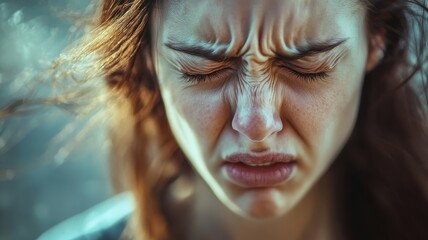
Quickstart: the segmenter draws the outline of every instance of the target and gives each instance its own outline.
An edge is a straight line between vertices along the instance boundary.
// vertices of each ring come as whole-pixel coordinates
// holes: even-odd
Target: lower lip
[[[231,181],[240,186],[245,187],[267,187],[276,185],[281,183],[289,179],[294,168],[296,162],[289,162],[285,163],[276,163],[271,165],[265,166],[251,166],[241,163],[227,163],[224,165],[226,172]]]

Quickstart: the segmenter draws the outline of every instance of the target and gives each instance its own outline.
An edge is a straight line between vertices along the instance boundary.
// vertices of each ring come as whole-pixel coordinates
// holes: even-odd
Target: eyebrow
[[[235,59],[237,59],[237,57],[233,57],[225,55],[221,53],[214,49],[207,48],[202,46],[194,45],[188,45],[184,43],[170,41],[170,42],[165,43],[165,46],[173,50],[185,53],[191,55],[207,59],[218,62],[222,62],[231,61]]]
[[[286,61],[294,61],[300,59],[304,57],[311,56],[322,53],[330,51],[346,42],[349,39],[345,38],[341,38],[339,39],[333,39],[322,42],[315,42],[303,47],[297,48],[297,53],[287,55],[283,55],[276,53],[276,58]],[[213,49],[202,47],[204,46],[193,45],[189,45],[184,43],[171,41],[164,44],[167,47],[173,50],[185,53],[191,55],[207,59],[218,62],[233,61],[231,60],[237,59],[237,57],[225,55]]]
[[[322,53],[328,52],[332,50],[345,43],[348,39],[349,38],[334,38],[336,39],[331,39],[326,41],[320,42],[315,42],[311,43],[306,46],[302,47],[298,47],[296,53],[295,53],[288,55],[282,55],[277,53],[276,56],[279,59],[287,61],[293,61],[306,57],[316,55]]]

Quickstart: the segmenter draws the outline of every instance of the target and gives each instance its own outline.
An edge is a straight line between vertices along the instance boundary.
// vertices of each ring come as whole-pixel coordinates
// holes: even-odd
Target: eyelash
[[[223,74],[224,74],[225,69],[223,69],[207,74],[196,74],[182,73],[182,80],[183,78],[186,82],[195,83],[200,83],[213,80],[213,79],[217,78]],[[305,81],[312,82],[319,80],[323,80],[327,78],[329,76],[327,72],[308,73],[304,73],[296,71],[292,69],[284,67],[287,71],[296,77]]]
[[[211,73],[207,74],[196,74],[182,73],[182,79],[186,81],[186,82],[195,83],[200,83],[213,80],[216,78],[219,78],[226,70],[227,69],[223,69],[221,70],[215,71]]]
[[[286,68],[288,72],[289,72],[293,75],[298,78],[309,82],[313,82],[318,80],[322,80],[326,79],[329,76],[327,72],[308,73],[304,73],[288,68]]]

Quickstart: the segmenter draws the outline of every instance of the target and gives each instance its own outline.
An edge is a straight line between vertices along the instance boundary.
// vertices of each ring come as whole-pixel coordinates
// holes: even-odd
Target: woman
[[[100,24],[93,30],[74,59],[78,60],[93,52],[98,55],[96,67],[101,67],[115,103],[111,128],[112,144],[111,164],[118,187],[132,190],[137,207],[127,230],[137,239],[428,239],[427,158],[427,136],[426,111],[412,79],[426,78],[425,31],[427,7],[425,1],[376,0],[358,1],[323,0],[293,1],[289,0],[245,1],[184,0],[180,1],[105,0],[100,4]],[[416,58],[412,58],[409,44],[413,31],[420,32]]]

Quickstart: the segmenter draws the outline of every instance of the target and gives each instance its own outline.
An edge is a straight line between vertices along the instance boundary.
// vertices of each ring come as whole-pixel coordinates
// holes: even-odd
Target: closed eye
[[[306,73],[298,71],[295,70],[287,67],[282,67],[284,68],[291,74],[297,78],[300,79],[310,82],[318,81],[319,80],[323,80],[329,77],[329,74],[325,71],[318,72],[312,73]]]
[[[230,68],[227,68],[218,70],[215,71],[210,73],[204,74],[197,74],[187,73],[183,72],[180,77],[185,81],[189,83],[193,83],[195,84],[205,82],[212,81],[220,79],[224,79],[230,76]]]

